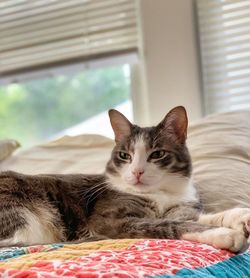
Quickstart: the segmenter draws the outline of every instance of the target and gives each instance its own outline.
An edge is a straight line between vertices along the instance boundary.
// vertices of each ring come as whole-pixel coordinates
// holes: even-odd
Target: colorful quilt
[[[207,278],[216,277],[230,277],[234,278],[243,277],[250,277],[250,249],[245,254],[235,255],[224,250],[216,249],[208,245],[185,241],[172,240],[134,239],[127,239],[123,240],[108,240],[70,245],[57,244],[42,246],[36,246],[21,248],[0,249],[0,277],[31,278],[73,277],[84,278],[103,278],[114,277],[121,278],[144,277],[203,277]]]

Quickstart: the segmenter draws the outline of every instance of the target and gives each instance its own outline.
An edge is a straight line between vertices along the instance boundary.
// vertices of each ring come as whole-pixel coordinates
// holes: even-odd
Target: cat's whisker
[[[89,200],[93,201],[94,200],[99,196],[104,193],[107,189],[108,188],[104,187],[103,188],[94,194],[97,194],[93,197],[95,198],[89,199]]]
[[[98,192],[104,188],[106,188],[106,185],[104,185],[102,186],[94,189],[97,189],[93,191],[92,190],[90,197],[90,198]]]
[[[83,187],[81,190],[78,191],[85,190],[84,192],[87,192],[92,190],[96,188],[100,188],[98,187],[100,186],[107,183],[106,181],[102,182],[88,188]]]
[[[100,188],[91,194],[91,195],[87,200],[86,204],[86,208],[88,208],[88,206],[89,202],[94,200],[100,195],[106,191],[108,189],[104,186]],[[96,194],[98,195],[95,195]],[[92,198],[93,197],[95,198]]]
[[[84,187],[78,190],[74,191],[74,193],[79,193],[80,195],[84,194],[88,194],[89,192],[94,190],[94,189],[98,188],[102,185],[108,185],[107,181],[104,181],[104,182],[97,184],[88,188]]]
[[[95,189],[97,189],[97,192],[100,188],[105,187],[109,184],[108,183],[106,180],[105,182],[103,182],[89,188],[88,189],[88,190],[83,192],[83,193],[88,194],[90,192],[95,192]]]
[[[80,197],[79,199],[79,203],[85,202],[85,207],[87,208],[89,203],[93,198],[93,200],[96,199],[92,197],[103,189],[106,189],[103,192],[108,189],[107,188],[108,183],[104,182],[103,183],[99,183],[98,186],[96,185],[92,187],[86,191],[79,193]]]
[[[103,187],[96,188],[96,189],[95,191],[91,191],[89,195],[88,194],[84,194],[80,199],[80,202],[84,201],[82,200],[84,199],[86,203],[86,208],[89,202],[95,195],[96,194],[100,191],[105,188],[106,190],[106,186],[101,186]]]

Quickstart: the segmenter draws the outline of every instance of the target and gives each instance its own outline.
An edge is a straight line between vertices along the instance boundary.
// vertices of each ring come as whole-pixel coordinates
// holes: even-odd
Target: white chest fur
[[[189,202],[193,202],[197,201],[197,197],[195,188],[194,187],[192,182],[190,180],[190,183],[184,188],[180,191],[171,193],[166,191],[159,191],[155,193],[150,193],[145,196],[146,197],[155,203],[156,207],[157,207],[160,214],[164,213],[167,209],[179,204]]]
[[[112,176],[110,178],[110,184],[114,189],[119,190],[126,193],[144,197],[150,200],[155,203],[156,208],[157,208],[160,215],[164,213],[167,209],[177,205],[189,202],[194,202],[198,201],[196,190],[193,184],[192,178],[185,178],[173,175],[166,175],[163,181],[156,186],[152,186],[149,188],[146,187],[140,190],[138,190],[134,185],[130,185],[123,181],[120,177]],[[119,184],[119,188],[117,188],[116,184]]]

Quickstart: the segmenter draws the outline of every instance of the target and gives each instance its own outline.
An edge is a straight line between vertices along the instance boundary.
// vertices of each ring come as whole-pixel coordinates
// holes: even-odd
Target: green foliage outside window
[[[123,66],[92,70],[86,71],[72,75],[57,76],[40,80],[33,80],[20,84],[12,84],[4,87],[0,87],[0,138],[13,138],[18,140],[24,145],[30,145],[44,140],[66,128],[84,121],[90,117],[115,106],[129,99],[130,89],[130,80],[125,74]]]

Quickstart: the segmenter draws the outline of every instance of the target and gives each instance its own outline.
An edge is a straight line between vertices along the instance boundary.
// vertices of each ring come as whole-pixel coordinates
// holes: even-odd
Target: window
[[[89,132],[95,132],[111,136],[111,130],[102,128],[109,125],[106,110],[118,106],[131,119],[130,82],[130,71],[131,57],[136,58],[138,45],[137,24],[137,11],[136,0],[70,0],[41,0],[37,1],[29,0],[2,0],[0,4],[0,36],[1,40],[0,49],[0,120],[1,124],[0,137],[11,137],[20,141],[26,146],[66,134],[72,135]]]
[[[198,20],[200,47],[201,52],[202,74],[205,105],[207,114],[215,112],[227,111],[239,109],[250,108],[250,16],[250,0],[196,0]]]
[[[1,124],[0,137],[5,138],[14,138],[20,141],[22,145],[26,146],[63,135],[74,135],[84,133],[97,133],[105,135],[112,136],[107,115],[107,110],[120,104],[120,110],[124,110],[128,117],[131,118],[130,87],[130,69],[129,65],[124,65],[90,70],[69,74],[62,74],[41,79],[36,79],[0,87],[0,120]]]

